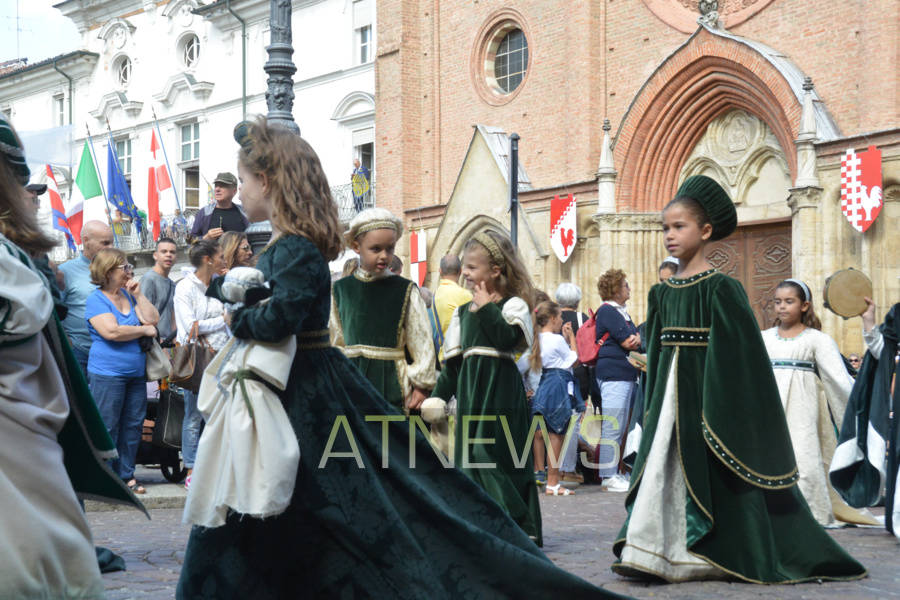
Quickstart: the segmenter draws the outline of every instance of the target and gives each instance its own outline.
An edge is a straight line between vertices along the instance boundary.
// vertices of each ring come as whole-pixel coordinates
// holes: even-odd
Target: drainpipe
[[[68,103],[69,125],[72,125],[73,121],[73,103],[74,83],[73,78],[63,71],[58,66],[58,59],[55,59],[53,63],[53,68],[68,80],[69,94]],[[71,185],[74,179],[73,157],[72,153],[73,151],[71,139],[69,145],[69,151],[70,155],[69,160],[69,165],[70,169],[66,180],[70,187],[69,188],[71,191]]]
[[[73,78],[59,68],[57,64],[59,59],[55,59],[53,63],[54,69],[68,80],[69,90],[69,124],[71,125],[73,121],[73,110],[72,106],[73,98]]]
[[[241,23],[242,39],[242,120],[246,120],[247,108],[247,99],[246,88],[247,80],[246,57],[246,23],[231,7],[231,0],[226,0],[226,9]]]

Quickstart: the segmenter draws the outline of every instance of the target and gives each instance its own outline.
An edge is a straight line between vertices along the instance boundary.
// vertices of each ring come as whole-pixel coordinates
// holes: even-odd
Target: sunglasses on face
[[[117,265],[117,268],[121,268],[122,269],[127,273],[133,272],[134,267],[131,263],[126,263],[124,264]]]
[[[248,244],[247,246],[243,246],[239,247],[239,250],[244,251],[250,251],[251,249],[251,248]]]

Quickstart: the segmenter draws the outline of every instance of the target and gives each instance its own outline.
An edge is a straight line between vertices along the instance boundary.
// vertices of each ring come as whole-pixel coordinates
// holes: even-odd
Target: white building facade
[[[0,74],[0,107],[23,135],[32,168],[50,161],[65,202],[89,128],[101,179],[106,186],[108,128],[137,206],[146,211],[151,138],[155,113],[182,209],[191,212],[211,201],[213,180],[220,171],[236,172],[237,145],[232,138],[233,127],[244,118],[266,113],[266,47],[269,42],[270,0],[225,0],[203,3],[193,0],[67,0],[55,6],[74,22],[82,36],[82,47],[61,56]],[[375,0],[294,0],[292,17],[295,75],[293,114],[303,136],[317,151],[344,216],[351,209],[350,182],[354,158],[359,158],[375,177],[374,106]]]

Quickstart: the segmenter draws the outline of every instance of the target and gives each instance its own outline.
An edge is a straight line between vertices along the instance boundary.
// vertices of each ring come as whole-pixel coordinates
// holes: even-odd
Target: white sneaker
[[[604,481],[602,488],[609,492],[627,492],[630,484],[628,480],[618,473],[612,477]]]

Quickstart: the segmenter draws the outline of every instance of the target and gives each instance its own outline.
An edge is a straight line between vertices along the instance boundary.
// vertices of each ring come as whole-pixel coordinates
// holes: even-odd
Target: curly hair
[[[313,242],[328,261],[335,259],[343,251],[342,230],[338,215],[337,206],[332,197],[329,185],[318,156],[308,142],[286,128],[268,124],[264,117],[260,117],[246,124],[246,130],[241,132],[239,141],[241,145],[238,157],[242,166],[257,175],[265,175],[269,186],[269,200],[271,204],[271,223],[283,233],[303,236]]]
[[[610,300],[618,293],[626,278],[625,272],[620,269],[609,269],[599,277],[597,284],[597,289],[604,301]]]
[[[117,248],[103,248],[97,252],[90,264],[89,268],[91,283],[101,288],[105,286],[108,282],[110,273],[118,267],[127,263],[127,255],[121,250]]]

